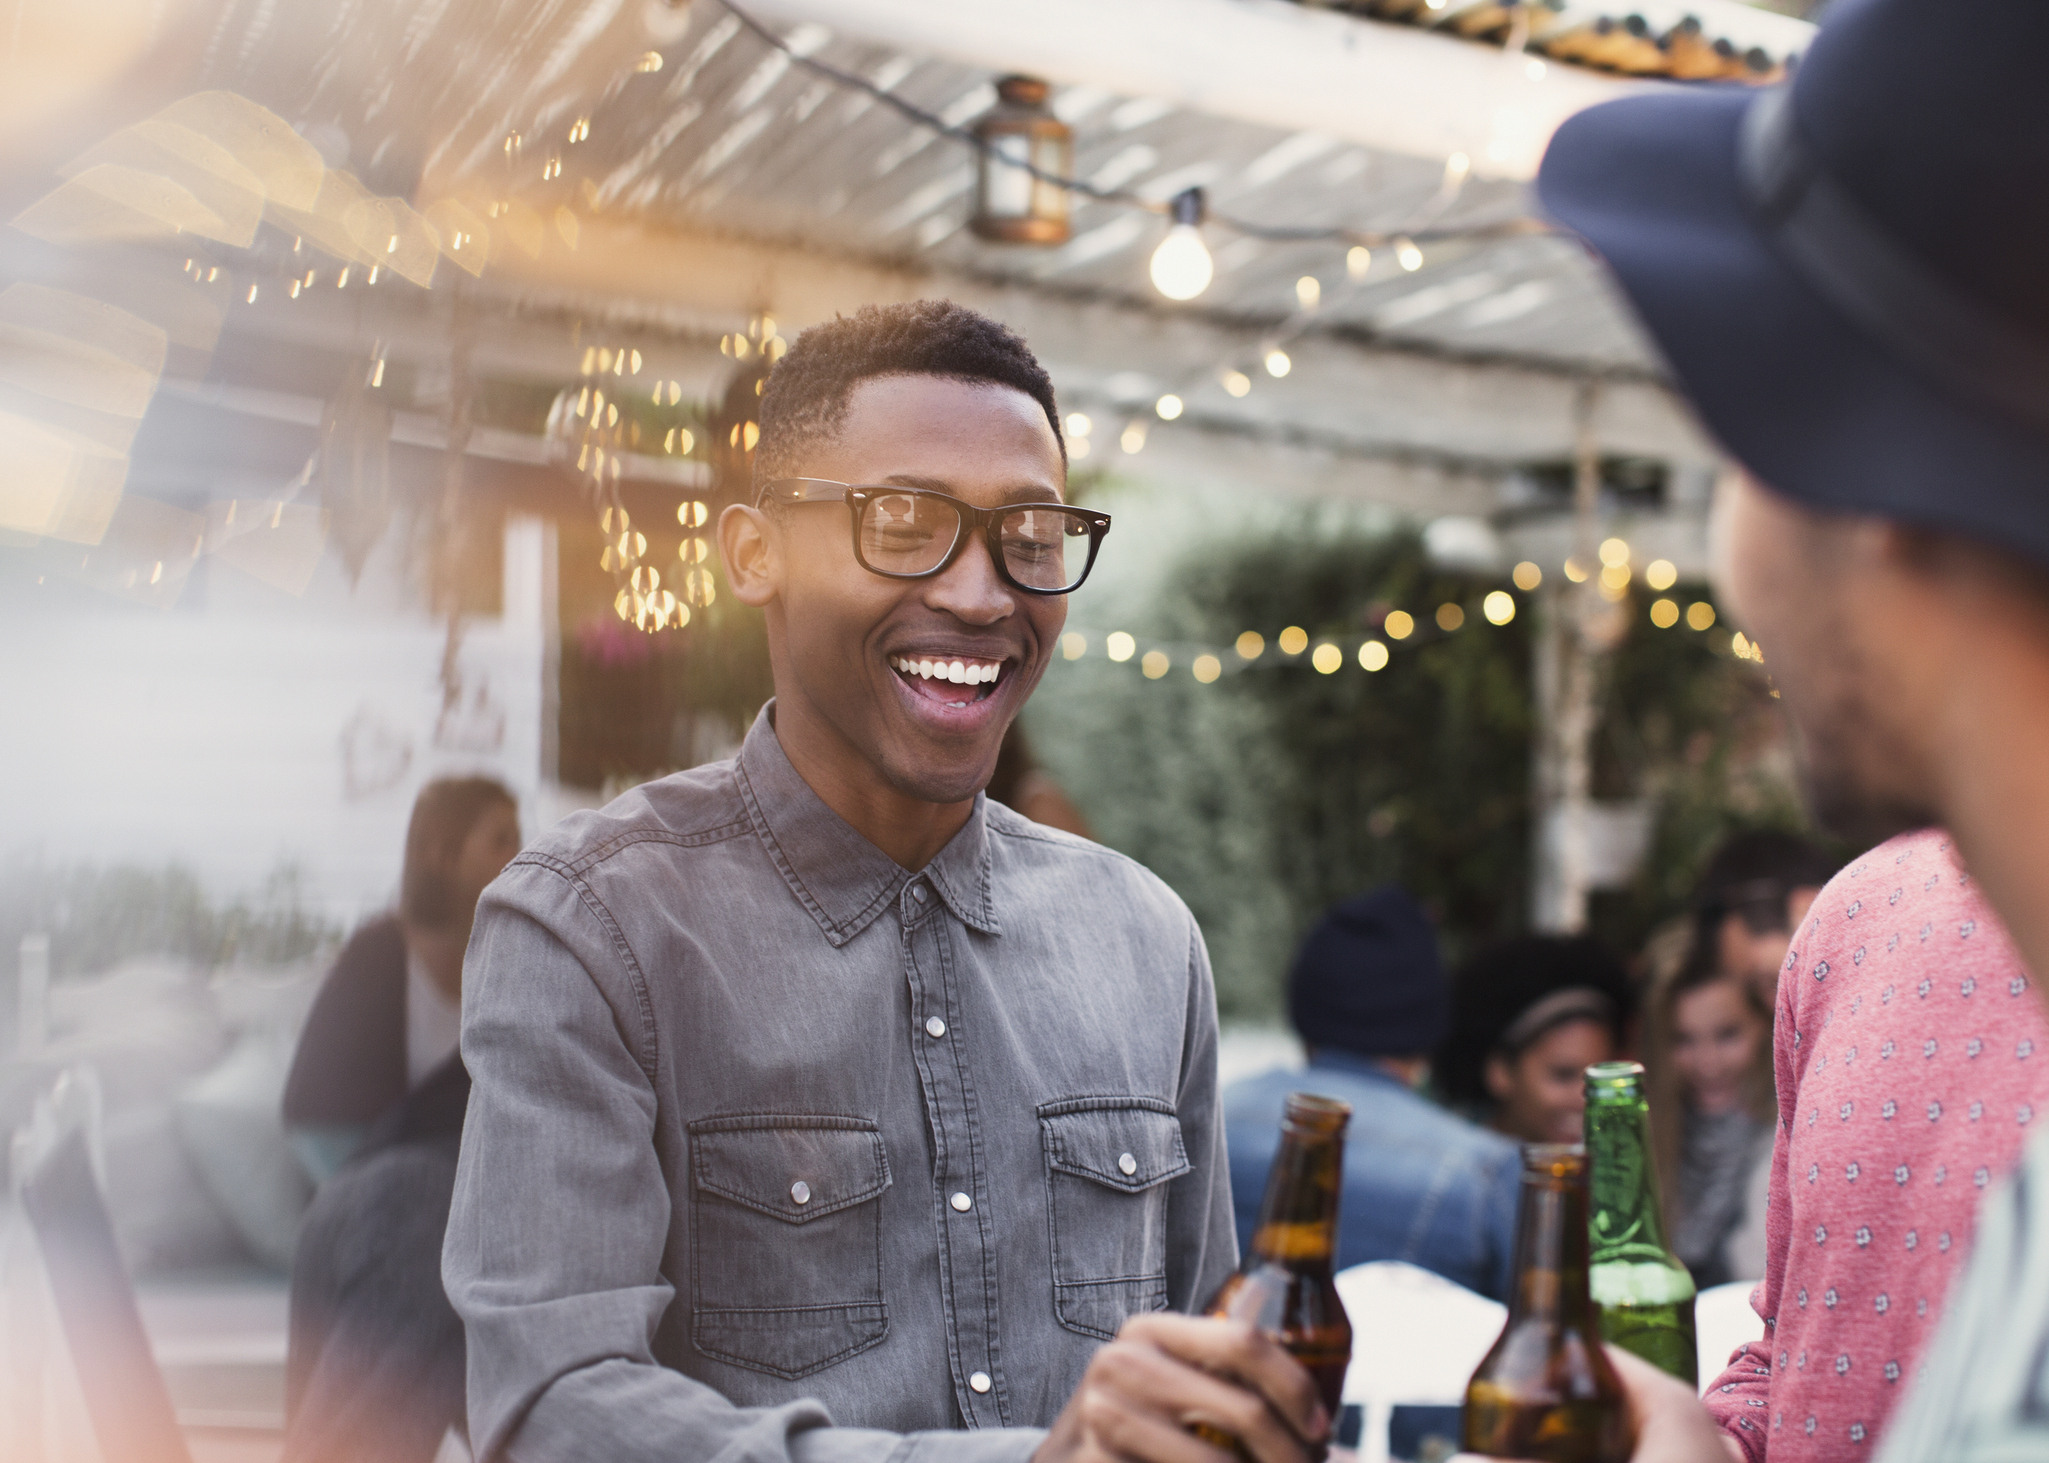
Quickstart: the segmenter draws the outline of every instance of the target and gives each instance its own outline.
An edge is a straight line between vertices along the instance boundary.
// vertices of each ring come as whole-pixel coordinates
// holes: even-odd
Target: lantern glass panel
[[[994,241],[1048,245],[1065,242],[1070,235],[1069,202],[1065,188],[1027,171],[1027,167],[1057,178],[1072,175],[1072,131],[1048,110],[1049,86],[1038,79],[1012,76],[998,82],[999,103],[977,123],[975,129],[985,148],[980,164],[973,230],[980,236]]]

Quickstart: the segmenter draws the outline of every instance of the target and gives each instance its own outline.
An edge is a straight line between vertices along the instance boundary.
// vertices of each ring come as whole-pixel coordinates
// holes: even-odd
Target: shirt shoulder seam
[[[537,849],[525,850],[513,861],[517,864],[533,864],[551,868],[567,877],[575,879],[630,847],[645,843],[659,843],[681,848],[696,848],[730,840],[750,828],[744,813],[741,817],[710,828],[683,834],[670,829],[641,827],[625,830],[568,858]]]
[[[543,853],[528,852],[515,861],[550,871],[565,882],[603,927],[621,961],[638,1008],[641,1034],[635,1059],[652,1086],[659,1084],[660,1050],[653,1004],[646,977],[619,923],[601,897],[593,889],[578,866]]]

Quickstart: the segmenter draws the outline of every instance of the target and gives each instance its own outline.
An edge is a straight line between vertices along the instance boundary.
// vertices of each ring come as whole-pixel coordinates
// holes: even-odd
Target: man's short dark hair
[[[1052,380],[1019,335],[994,319],[946,300],[922,300],[900,304],[867,307],[804,331],[770,375],[759,404],[760,435],[754,459],[754,488],[801,472],[802,459],[812,446],[835,435],[843,422],[852,390],[862,381],[882,376],[931,375],[967,382],[984,382],[1015,388],[1041,404],[1065,460],[1065,447]]]
[[[1794,833],[1773,829],[1753,829],[1730,836],[1712,855],[1700,879],[1695,906],[1703,925],[1718,924],[1727,914],[1741,914],[1754,933],[1760,934],[1789,929],[1787,899],[1795,889],[1823,887],[1842,863],[1822,845]]]
[[[416,799],[408,826],[400,888],[400,913],[405,920],[422,929],[434,931],[461,930],[471,912],[461,908],[450,869],[472,831],[487,812],[500,805],[517,809],[517,800],[504,784],[488,776],[438,779],[425,785]]]

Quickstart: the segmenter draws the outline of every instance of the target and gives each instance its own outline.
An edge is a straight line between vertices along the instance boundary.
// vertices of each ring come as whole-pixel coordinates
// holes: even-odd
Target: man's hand
[[[1637,1440],[1631,1463],[1732,1463],[1748,1463],[1738,1444],[1721,1431],[1691,1388],[1662,1370],[1615,1346],[1605,1348],[1629,1399]]]
[[[1194,1424],[1208,1424],[1241,1439],[1258,1463],[1310,1463],[1319,1455],[1331,1424],[1308,1373],[1273,1340],[1242,1323],[1152,1312],[1126,1321],[1116,1340],[1100,1348],[1036,1454],[1033,1463],[1105,1463],[1109,1460],[1136,1460],[1140,1463],[1232,1463],[1232,1455],[1187,1431]]]

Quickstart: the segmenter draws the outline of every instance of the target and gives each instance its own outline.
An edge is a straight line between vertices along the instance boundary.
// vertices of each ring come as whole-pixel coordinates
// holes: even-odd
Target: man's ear
[[[778,527],[764,511],[735,503],[722,510],[718,525],[718,542],[728,581],[737,600],[759,609],[775,598],[783,577],[783,545]]]

